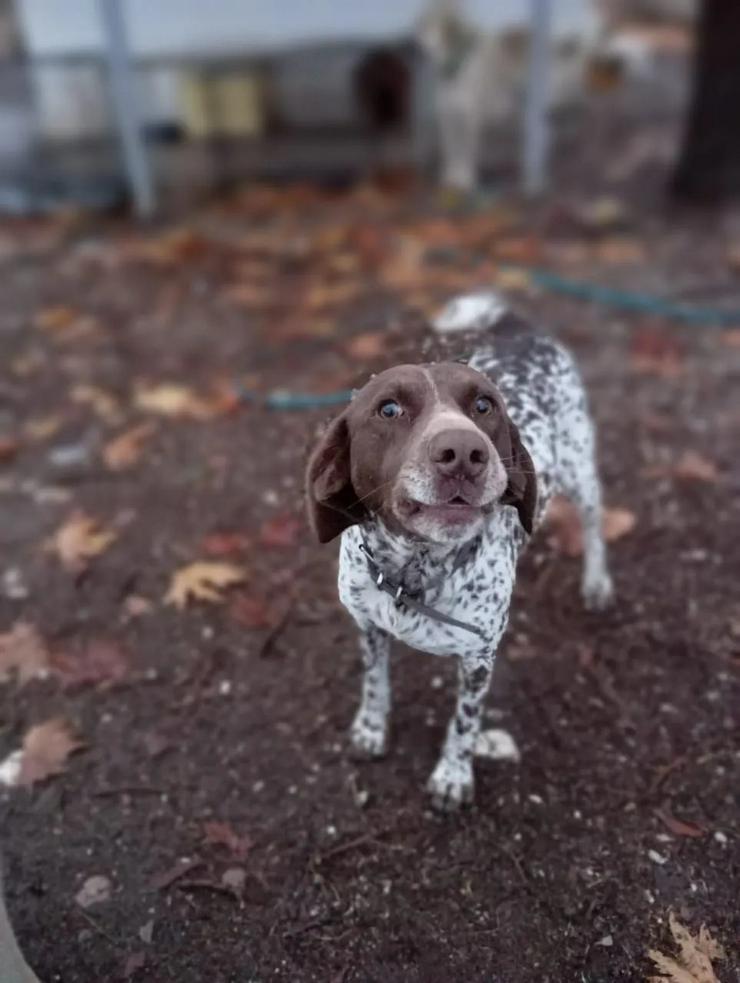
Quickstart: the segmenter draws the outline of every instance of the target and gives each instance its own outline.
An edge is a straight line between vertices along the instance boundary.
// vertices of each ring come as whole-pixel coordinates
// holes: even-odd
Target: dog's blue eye
[[[380,404],[378,411],[380,416],[386,419],[392,419],[402,416],[403,410],[399,403],[394,400],[386,400]]]
[[[485,415],[491,412],[493,408],[492,402],[489,398],[481,396],[476,399],[475,404],[475,411],[481,415]]]

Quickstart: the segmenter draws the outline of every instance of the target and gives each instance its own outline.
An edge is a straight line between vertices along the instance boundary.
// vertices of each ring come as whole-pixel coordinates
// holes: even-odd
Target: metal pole
[[[528,83],[525,109],[523,159],[523,181],[525,194],[536,195],[544,191],[547,183],[547,169],[550,143],[548,93],[550,67],[551,0],[530,0],[530,53]]]
[[[135,81],[131,66],[125,21],[123,15],[123,0],[100,0],[100,8],[105,37],[111,95],[118,133],[123,154],[127,181],[137,217],[145,219],[153,214],[155,204],[153,181],[149,162],[142,135],[135,88]]]

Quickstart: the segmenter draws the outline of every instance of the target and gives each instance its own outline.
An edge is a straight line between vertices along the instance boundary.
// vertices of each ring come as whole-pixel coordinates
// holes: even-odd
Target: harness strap
[[[365,557],[374,582],[377,588],[393,597],[396,606],[409,608],[432,620],[465,630],[482,638],[486,636],[478,626],[461,621],[435,609],[418,599],[418,595],[410,592],[400,583],[387,578],[374,558],[370,547],[364,538],[359,546]],[[470,551],[470,547],[458,554],[453,565],[453,571],[461,566]],[[446,578],[446,574],[432,585],[436,586]]]

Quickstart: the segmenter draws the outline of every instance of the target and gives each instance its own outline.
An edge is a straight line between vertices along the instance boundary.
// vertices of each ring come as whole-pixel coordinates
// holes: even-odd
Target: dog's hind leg
[[[380,757],[386,752],[388,737],[388,718],[390,707],[389,659],[390,651],[390,638],[388,634],[377,627],[369,626],[361,635],[361,647],[364,669],[361,704],[351,728],[351,740],[355,753],[362,757]]]
[[[607,554],[602,525],[603,513],[601,485],[597,469],[595,439],[593,425],[584,407],[569,415],[567,435],[563,435],[561,442],[562,449],[559,454],[559,490],[570,499],[579,511],[583,529],[583,562],[581,592],[585,606],[590,610],[603,610],[612,602],[614,593],[612,580],[608,569]]]

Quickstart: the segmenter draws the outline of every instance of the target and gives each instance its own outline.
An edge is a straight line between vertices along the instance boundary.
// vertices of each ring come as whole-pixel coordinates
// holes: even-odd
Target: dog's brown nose
[[[469,479],[474,479],[481,475],[489,461],[489,452],[485,441],[481,435],[475,431],[466,429],[451,429],[440,432],[433,437],[429,446],[429,456],[437,472],[446,477],[459,476]]]

